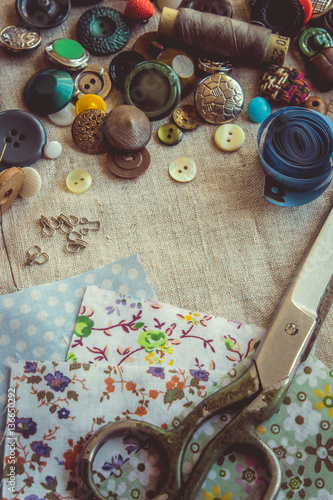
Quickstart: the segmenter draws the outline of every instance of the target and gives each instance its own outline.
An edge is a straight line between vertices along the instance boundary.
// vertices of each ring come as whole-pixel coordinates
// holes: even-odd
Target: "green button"
[[[54,51],[61,57],[68,59],[77,59],[81,58],[84,54],[84,49],[81,44],[74,40],[70,39],[59,39],[54,42],[53,47]]]
[[[158,136],[161,141],[165,144],[169,145],[173,145],[177,144],[182,140],[183,134],[181,130],[175,125],[171,124],[166,124],[161,126],[158,130]]]

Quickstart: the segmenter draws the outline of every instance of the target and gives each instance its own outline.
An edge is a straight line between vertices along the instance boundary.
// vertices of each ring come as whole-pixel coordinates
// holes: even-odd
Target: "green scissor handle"
[[[273,453],[259,438],[254,432],[256,427],[276,411],[282,397],[285,392],[285,388],[272,391],[263,395],[260,391],[259,380],[256,367],[253,363],[239,378],[227,386],[220,389],[203,400],[182,420],[174,419],[173,424],[175,429],[167,430],[143,421],[129,420],[108,424],[97,431],[86,443],[79,458],[77,470],[77,479],[80,498],[87,500],[105,500],[105,496],[99,492],[93,478],[93,462],[98,451],[106,442],[115,437],[136,437],[142,445],[149,442],[154,444],[166,467],[164,484],[160,485],[157,493],[163,495],[155,497],[171,500],[193,500],[199,492],[200,488],[211,468],[218,458],[234,444],[244,444],[253,446],[261,451],[267,459],[268,469],[273,480],[264,500],[275,498],[269,492],[277,492],[280,486],[281,476],[278,461]],[[221,431],[208,443],[185,485],[182,479],[182,471],[184,455],[192,436],[203,423],[227,408],[241,402],[243,407],[251,399],[246,409],[240,412],[236,418]],[[255,400],[254,395],[261,393]]]

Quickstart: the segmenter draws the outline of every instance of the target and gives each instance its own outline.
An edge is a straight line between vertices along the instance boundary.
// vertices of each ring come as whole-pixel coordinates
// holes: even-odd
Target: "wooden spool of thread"
[[[165,7],[162,12],[158,30],[159,35],[172,38],[189,47],[211,54],[216,54],[240,63],[258,66],[265,64],[283,65],[289,46],[290,38],[272,33],[269,29],[242,21],[226,17],[184,8],[177,10]]]

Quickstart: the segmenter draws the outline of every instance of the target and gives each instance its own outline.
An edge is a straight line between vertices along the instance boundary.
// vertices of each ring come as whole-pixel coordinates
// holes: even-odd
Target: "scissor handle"
[[[276,388],[271,388],[266,391],[261,393],[211,440],[204,449],[176,500],[192,500],[196,498],[205,479],[214,464],[221,456],[229,453],[233,450],[250,449],[258,451],[265,459],[270,479],[268,487],[264,495],[262,500],[272,500],[276,499],[280,489],[281,481],[281,471],[278,459],[274,452],[262,441],[256,431],[258,425],[270,418],[278,409],[282,401],[289,386],[289,382],[287,380],[284,384]]]

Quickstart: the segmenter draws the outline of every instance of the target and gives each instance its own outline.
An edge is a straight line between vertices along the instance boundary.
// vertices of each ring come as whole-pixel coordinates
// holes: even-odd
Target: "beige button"
[[[170,174],[173,179],[179,182],[188,182],[192,180],[195,176],[197,172],[197,168],[195,162],[191,159],[187,157],[179,157],[170,164],[169,169]]]
[[[240,148],[244,142],[245,138],[244,131],[238,125],[230,124],[224,124],[217,129],[214,135],[214,139],[217,146],[226,151],[234,151]]]

